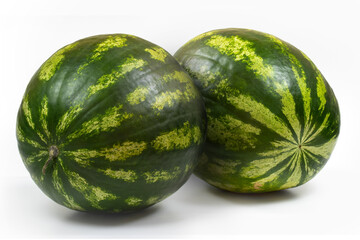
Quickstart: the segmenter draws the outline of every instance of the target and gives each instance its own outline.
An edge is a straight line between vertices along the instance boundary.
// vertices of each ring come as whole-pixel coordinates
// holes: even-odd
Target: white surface
[[[0,140],[0,237],[45,238],[93,238],[131,238],[182,237],[235,236],[245,234],[250,236],[267,234],[267,238],[276,235],[310,235],[321,236],[337,234],[346,235],[351,234],[360,236],[360,206],[359,181],[360,158],[358,154],[360,129],[359,71],[360,65],[359,1],[235,1],[104,1],[4,1],[0,2],[0,125],[1,129]],[[137,35],[161,46],[172,53],[188,40],[205,31],[227,27],[249,28],[273,34],[301,49],[314,61],[334,90],[340,105],[342,124],[338,143],[328,164],[314,179],[302,187],[277,193],[254,195],[232,194],[216,190],[194,177],[172,196],[159,204],[143,212],[132,215],[120,216],[93,215],[75,212],[59,206],[46,197],[33,183],[23,165],[17,150],[15,135],[15,118],[25,89],[30,78],[43,62],[60,47],[84,37],[97,34],[118,32]]]

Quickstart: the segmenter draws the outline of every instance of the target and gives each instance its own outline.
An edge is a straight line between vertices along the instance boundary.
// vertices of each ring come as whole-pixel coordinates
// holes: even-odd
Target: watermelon
[[[169,196],[182,186],[192,173],[201,154],[205,136],[205,109],[201,96],[189,76],[171,55],[162,48],[141,38],[124,34],[113,34],[89,37],[75,42],[60,49],[47,60],[33,76],[26,90],[18,112],[16,132],[19,150],[23,161],[32,178],[41,190],[54,201],[71,209],[98,212],[122,212],[133,211],[153,205]]]
[[[198,166],[195,170],[195,174],[208,183],[218,188],[234,192],[270,192],[299,186],[313,178],[324,166],[329,158],[338,138],[340,125],[339,107],[333,91],[314,63],[302,52],[290,44],[272,35],[252,30],[235,28],[210,31],[193,38],[178,50],[174,56],[190,75],[203,96],[208,119],[206,144]]]

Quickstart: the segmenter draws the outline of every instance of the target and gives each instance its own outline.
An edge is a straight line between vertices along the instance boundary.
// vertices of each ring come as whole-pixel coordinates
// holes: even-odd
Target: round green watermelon
[[[19,150],[24,163],[32,178],[45,194],[56,202],[69,208],[84,211],[118,212],[131,211],[151,206],[169,196],[182,186],[191,174],[201,153],[205,136],[205,110],[201,96],[191,79],[174,58],[162,48],[138,37],[124,34],[94,36],[83,39],[66,46],[55,53],[42,65],[32,78],[25,92],[17,117],[17,137]]]
[[[302,52],[290,44],[269,34],[247,29],[222,29],[204,33],[189,41],[176,52],[175,57],[190,75],[199,89],[205,101],[208,122],[205,149],[198,166],[195,170],[196,175],[210,184],[222,189],[235,192],[268,192],[295,187],[305,183],[311,179],[323,168],[330,156],[339,134],[340,116],[338,104],[332,89],[312,61]]]

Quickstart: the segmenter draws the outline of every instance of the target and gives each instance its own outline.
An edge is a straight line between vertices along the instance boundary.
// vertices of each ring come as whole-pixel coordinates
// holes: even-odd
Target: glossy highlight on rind
[[[145,40],[134,36],[123,34],[111,34],[94,36],[80,40],[61,49],[48,59],[33,76],[27,88],[18,113],[16,131],[19,150],[24,163],[32,178],[44,193],[56,202],[74,210],[101,212],[127,212],[142,209],[157,203],[169,196],[184,184],[197,164],[205,140],[205,110],[200,94],[188,75],[170,54],[160,47]],[[52,149],[57,149],[57,155],[52,154]]]
[[[208,122],[207,138],[204,152],[194,173],[210,184],[219,188],[235,192],[268,192],[295,187],[303,184],[310,180],[324,167],[334,148],[340,129],[340,113],[335,95],[323,76],[313,63],[305,54],[288,43],[272,35],[252,30],[231,28],[215,30],[197,36],[180,48],[174,56],[193,79],[205,100]]]

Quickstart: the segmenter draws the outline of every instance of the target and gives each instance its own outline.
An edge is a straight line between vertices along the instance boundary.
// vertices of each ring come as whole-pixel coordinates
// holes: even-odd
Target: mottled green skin
[[[83,211],[120,212],[132,211],[150,206],[169,196],[182,186],[189,177],[198,160],[205,139],[205,109],[200,95],[190,78],[173,57],[159,47],[138,37],[122,34],[94,36],[80,40],[61,49],[45,62],[32,78],[26,90],[17,118],[17,135],[19,151],[26,167],[34,180],[44,193],[56,202],[70,208]],[[43,168],[49,157],[49,148],[56,145],[60,154],[50,161],[43,174]]]
[[[195,174],[210,184],[219,188],[235,192],[269,192],[298,186],[312,179],[325,165],[335,145],[340,130],[340,116],[338,104],[333,91],[320,72],[306,55],[293,46],[271,35],[247,29],[221,29],[202,34],[189,41],[176,52],[174,56],[190,75],[201,92],[205,103],[208,120],[206,145],[200,163],[195,170]]]

